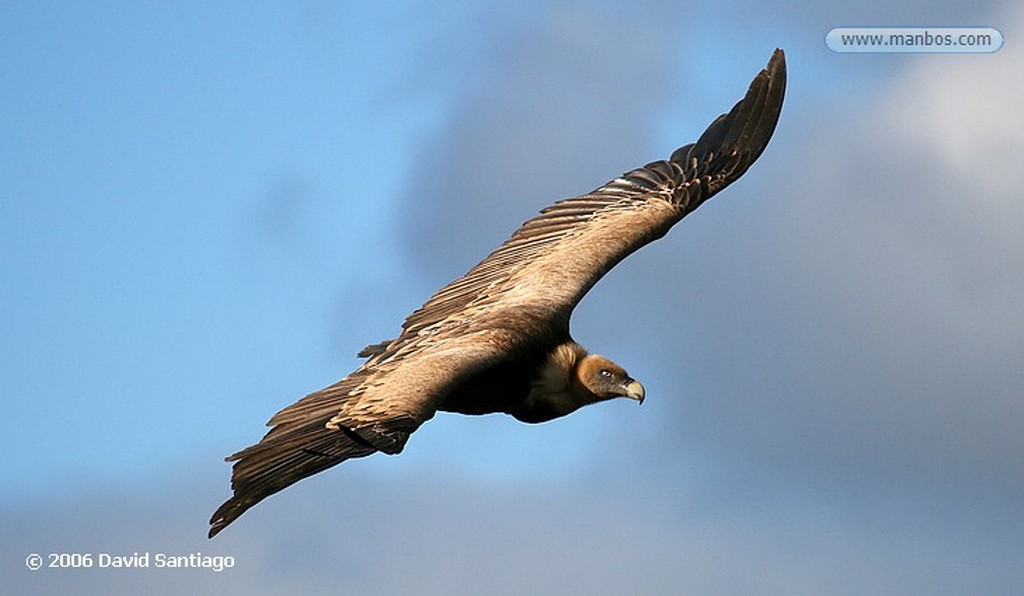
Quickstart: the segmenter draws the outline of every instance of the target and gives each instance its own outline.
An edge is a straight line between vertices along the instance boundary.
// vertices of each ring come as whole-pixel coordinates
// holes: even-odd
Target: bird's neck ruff
[[[538,378],[534,382],[534,391],[549,396],[565,395],[567,399],[573,391],[576,380],[575,372],[578,365],[588,354],[586,349],[574,342],[570,341],[559,345],[551,352],[539,372]]]
[[[580,399],[577,372],[579,364],[588,354],[585,348],[574,342],[570,341],[555,347],[538,370],[529,394],[517,411],[511,412],[520,421],[531,423],[544,422],[570,413],[586,403]]]

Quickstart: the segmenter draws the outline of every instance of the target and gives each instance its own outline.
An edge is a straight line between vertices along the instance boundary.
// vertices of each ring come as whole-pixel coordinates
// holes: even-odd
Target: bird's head
[[[645,391],[642,384],[629,376],[624,368],[600,355],[587,355],[578,364],[575,371],[577,383],[584,389],[595,397],[594,401],[601,401],[621,397],[632,399],[642,404],[645,397]]]
[[[566,415],[584,406],[620,397],[626,397],[642,403],[645,396],[644,387],[637,381],[631,378],[622,367],[602,356],[588,354],[584,348],[572,340],[558,346],[552,351],[533,382],[533,387],[528,396],[517,409],[510,412],[519,420],[530,423],[543,422]]]

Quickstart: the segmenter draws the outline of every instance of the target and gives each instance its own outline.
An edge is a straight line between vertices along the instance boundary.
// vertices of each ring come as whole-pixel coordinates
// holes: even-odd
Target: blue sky
[[[1018,38],[1024,13],[1012,3],[876,5],[701,3],[528,3],[410,7],[399,4],[268,3],[48,5],[6,2],[0,9],[0,276],[0,387],[5,405],[2,565],[21,594],[51,593],[68,584],[86,594],[157,589],[168,582],[197,593],[332,593],[341,578],[354,593],[623,593],[987,593],[1014,593],[1024,588],[1021,500],[1024,496],[1024,381],[1018,364],[1024,348],[1022,209],[1014,175],[1024,149]],[[359,348],[393,335],[407,313],[498,245],[517,225],[554,200],[588,191],[625,170],[668,155],[736,101],[776,46],[786,49],[791,81],[776,139],[744,178],[656,243],[626,260],[592,291],[573,315],[575,339],[625,365],[649,390],[646,404],[608,403],[538,427],[499,417],[438,416],[414,435],[402,456],[357,460],[300,483],[254,509],[212,542],[205,539],[207,517],[229,493],[226,455],[259,439],[270,414],[353,370]],[[992,55],[840,55],[826,49],[823,36],[835,25],[993,25],[1008,42]],[[238,567],[221,573],[25,569],[29,552],[201,552],[236,556]]]

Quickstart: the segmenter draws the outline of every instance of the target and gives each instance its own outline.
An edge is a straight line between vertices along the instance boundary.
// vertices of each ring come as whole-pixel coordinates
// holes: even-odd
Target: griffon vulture
[[[274,415],[267,424],[272,427],[260,442],[231,456],[233,496],[212,515],[209,537],[214,536],[256,503],[302,479],[350,459],[378,452],[398,454],[411,434],[439,410],[466,414],[507,413],[526,423],[538,423],[564,416],[586,405],[622,396],[642,403],[646,392],[620,365],[585,350],[570,337],[569,322],[574,306],[603,275],[632,252],[663,235],[676,223],[744,173],[766,148],[780,115],[786,83],[784,52],[776,50],[765,69],[754,78],[744,98],[707,128],[696,143],[676,149],[668,160],[656,161],[626,173],[588,194],[557,202],[521,226],[506,242],[463,276],[444,287],[406,319],[397,338],[370,345],[358,354],[367,359],[359,368],[335,384],[312,393]]]

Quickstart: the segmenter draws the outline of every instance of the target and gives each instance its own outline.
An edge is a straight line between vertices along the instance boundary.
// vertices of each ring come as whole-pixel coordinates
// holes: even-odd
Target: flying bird
[[[358,369],[331,386],[312,393],[274,415],[266,425],[273,427],[260,442],[226,458],[234,462],[232,480],[233,495],[211,516],[211,538],[260,501],[300,480],[350,459],[382,452],[393,455],[401,452],[411,434],[438,411],[468,414],[506,413],[525,423],[540,423],[564,416],[586,405],[621,397],[643,402],[646,390],[623,367],[600,355],[592,354],[570,337],[569,322],[575,305],[605,273],[637,249],[665,235],[672,226],[742,175],[765,150],[780,116],[786,84],[785,54],[777,48],[764,70],[756,75],[743,98],[729,112],[715,119],[697,141],[674,151],[668,160],[656,161],[626,173],[585,195],[556,202],[522,225],[510,238],[462,277],[446,285],[406,319],[397,337],[365,347],[358,355],[366,360]]]

